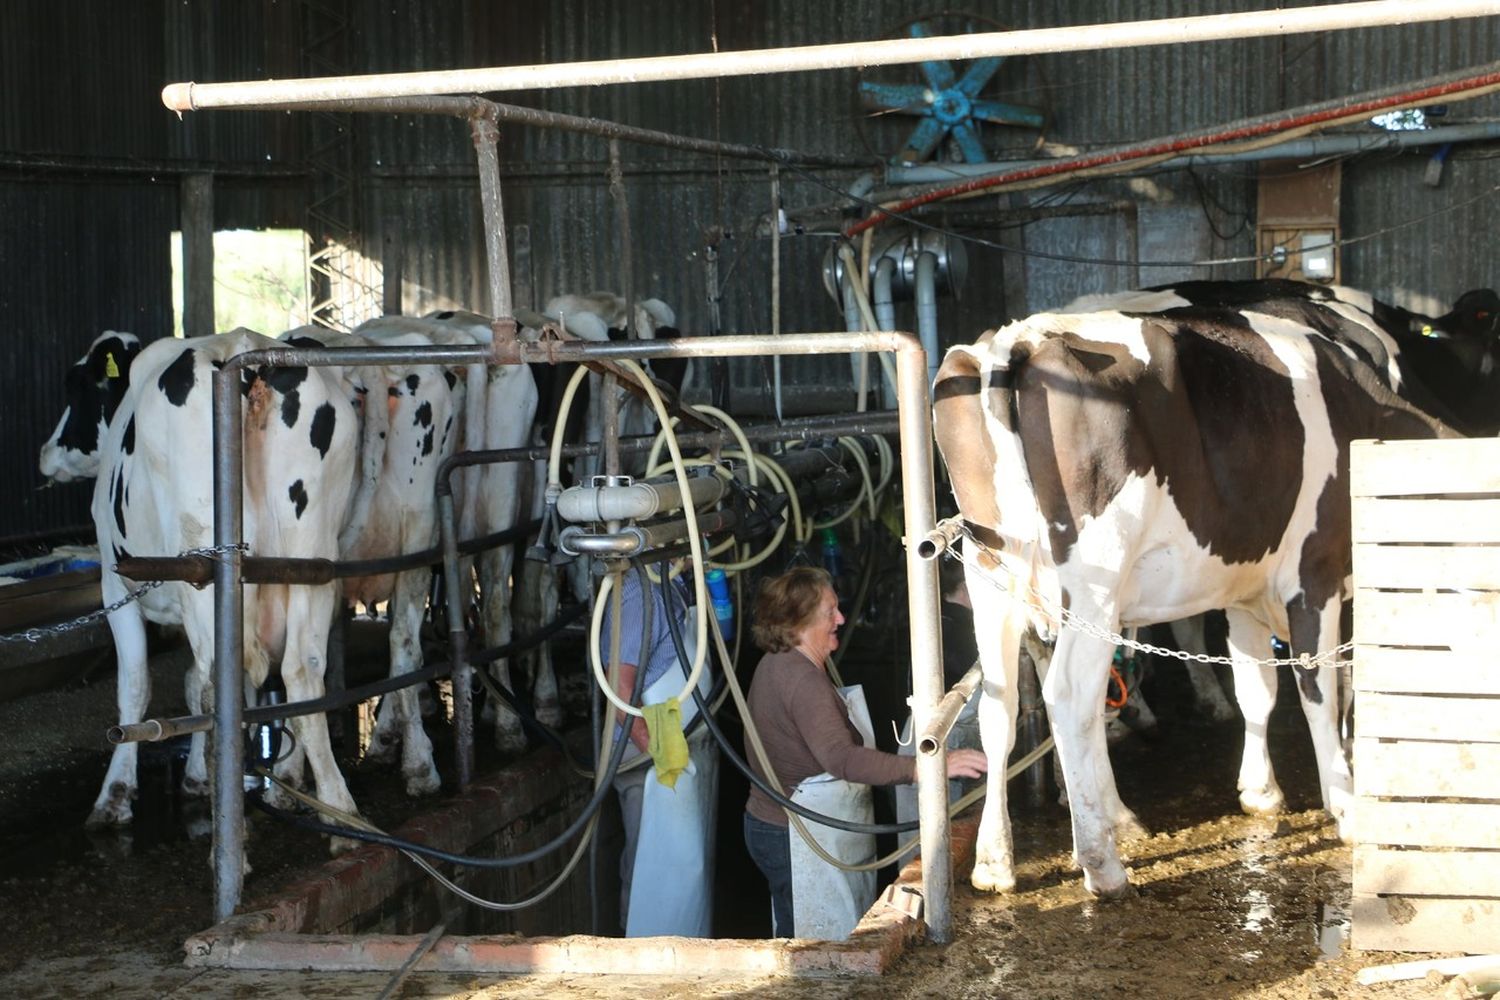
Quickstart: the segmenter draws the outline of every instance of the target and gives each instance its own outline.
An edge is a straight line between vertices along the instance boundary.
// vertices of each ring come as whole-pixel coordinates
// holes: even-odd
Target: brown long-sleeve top
[[[915,758],[898,756],[863,746],[861,738],[848,717],[845,703],[824,670],[796,650],[764,655],[756,669],[747,700],[751,718],[757,728],[773,768],[788,796],[803,779],[825,772],[851,782],[874,785],[909,784],[915,780]],[[746,808],[750,814],[767,823],[784,826],[789,824],[781,807],[757,787],[752,785]],[[752,769],[762,778],[766,777],[754,752],[747,752]]]

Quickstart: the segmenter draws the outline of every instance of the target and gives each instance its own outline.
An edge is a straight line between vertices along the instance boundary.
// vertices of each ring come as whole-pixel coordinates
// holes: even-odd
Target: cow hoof
[[[363,846],[363,842],[354,839],[341,837],[330,837],[329,846],[330,855],[336,857]]]
[[[557,700],[549,700],[539,704],[536,709],[536,717],[539,722],[548,727],[557,728],[564,723],[564,715]]]
[[[417,797],[435,794],[440,788],[440,778],[435,768],[428,767],[411,771],[405,773],[405,784],[406,794],[410,797]]]
[[[1115,901],[1133,898],[1137,895],[1135,888],[1126,879],[1116,884],[1108,884],[1103,882],[1095,883],[1086,873],[1084,881],[1086,889],[1098,899],[1106,901]]]
[[[110,786],[107,797],[101,797],[101,801],[96,803],[85,823],[86,829],[99,829],[130,826],[133,818],[132,803],[136,789],[121,782],[116,782]]]
[[[372,736],[364,755],[366,760],[384,764],[389,764],[395,760],[398,748],[398,742],[395,738],[377,732]]]
[[[970,877],[971,884],[975,889],[986,892],[1000,893],[1011,892],[1015,887],[1016,881],[1012,865],[996,862],[986,862],[976,861]]]
[[[1239,797],[1242,811],[1251,816],[1264,816],[1280,814],[1284,806],[1284,797],[1278,787],[1262,790],[1242,790]]]

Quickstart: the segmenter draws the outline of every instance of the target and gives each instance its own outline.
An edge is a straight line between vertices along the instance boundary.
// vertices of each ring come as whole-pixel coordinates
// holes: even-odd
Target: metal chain
[[[132,602],[140,599],[148,592],[169,581],[157,580],[145,583],[131,591],[118,600],[98,610],[67,621],[47,626],[33,627],[17,633],[0,634],[0,643],[15,642],[35,643],[49,636],[60,635],[83,628],[103,618]],[[201,556],[215,559],[231,551],[248,552],[248,545],[242,542],[218,546],[194,548],[185,551],[178,557]]]
[[[1061,626],[1127,649],[1168,657],[1183,661],[1234,666],[1291,666],[1306,669],[1349,661],[1341,656],[1353,649],[1355,644],[1351,641],[1317,654],[1303,654],[1299,657],[1240,660],[1230,657],[1188,652],[1177,649],[1168,648],[1126,637],[1081,618],[1069,609],[1055,605],[997,561],[1018,588],[1034,600],[1041,610]],[[984,570],[983,578],[994,587],[1020,600],[1024,596],[991,575],[990,568],[981,566],[970,554],[970,547],[992,551],[972,536],[965,525],[959,530],[966,542],[962,556],[956,553],[953,546],[947,546],[944,553],[964,563]]]

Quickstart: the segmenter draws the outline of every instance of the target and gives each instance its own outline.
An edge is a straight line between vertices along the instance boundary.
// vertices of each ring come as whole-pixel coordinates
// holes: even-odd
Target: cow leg
[[[117,698],[118,716],[121,726],[143,720],[150,698],[150,679],[147,663],[145,623],[138,607],[132,604],[119,609],[108,616],[117,656]],[[128,825],[132,819],[132,804],[137,788],[138,743],[126,742],[115,745],[103,784],[85,825],[91,828]],[[106,573],[100,583],[104,602],[112,603],[125,593],[124,585],[111,573]]]
[[[1113,647],[1109,642],[1066,628],[1060,633],[1044,686],[1044,695],[1068,789],[1076,859],[1084,873],[1085,888],[1103,898],[1121,898],[1131,893],[1127,874],[1118,856],[1115,828],[1120,805],[1109,760],[1102,709],[1107,689]],[[1072,611],[1079,616],[1103,626],[1113,625],[1112,616],[1078,599]]]
[[[423,726],[418,690],[408,687],[392,693],[382,707],[381,720],[388,720],[388,727],[399,725],[402,750],[402,769],[407,795],[416,796],[434,793],[440,788],[440,779],[434,764],[432,744]],[[390,675],[394,677],[416,671],[422,664],[420,633],[430,575],[425,569],[399,573],[390,605]],[[372,737],[372,747],[382,734],[388,746],[393,737],[391,731],[381,734],[378,725],[376,737]]]
[[[1002,622],[999,629],[979,629],[975,634],[983,672],[983,694],[978,709],[982,745],[992,765],[986,777],[987,789],[979,825],[971,884],[981,891],[1008,892],[1015,887],[1013,847],[1008,811],[1005,766],[1015,742],[1015,722],[1018,705],[1018,676],[1021,633],[1025,626],[1023,613],[984,571],[970,564],[965,571],[976,622]]]
[[[1220,684],[1212,664],[1190,661],[1186,661],[1187,673],[1194,692],[1196,713],[1217,723],[1226,723],[1235,719],[1235,711],[1229,702]],[[1196,615],[1187,619],[1171,622],[1170,627],[1177,648],[1185,652],[1202,655],[1207,653],[1204,616]]]
[[[329,626],[335,597],[331,587],[291,588],[287,608],[286,649],[281,664],[282,678],[290,702],[319,698],[324,694],[323,675]],[[326,714],[317,713],[292,718],[289,723],[313,773],[319,801],[343,811],[357,814],[357,808],[334,758],[328,733]],[[336,854],[355,846],[356,842],[334,837],[330,848]]]
[[[515,554],[512,545],[484,552],[480,559],[480,583],[486,645],[492,647],[508,644],[512,637],[512,623],[510,615],[510,575]],[[507,754],[519,754],[527,748],[527,741],[518,715],[507,704],[497,703],[495,709],[495,742],[498,749]],[[513,693],[517,693],[513,683],[509,659],[499,659],[492,666],[492,674],[500,684]]]
[[[1340,695],[1339,668],[1337,664],[1325,664],[1309,670],[1294,668],[1304,715],[1308,724],[1318,768],[1322,799],[1325,810],[1338,821],[1341,838],[1349,839],[1350,833],[1345,820],[1352,791],[1352,778],[1339,736]],[[1313,655],[1334,648],[1338,643],[1340,602],[1333,598],[1322,608],[1306,608],[1298,601],[1289,605],[1290,647],[1294,656]]]
[[[1268,721],[1277,696],[1278,678],[1276,667],[1258,665],[1257,661],[1271,656],[1271,636],[1268,628],[1243,611],[1228,610],[1228,647],[1232,659],[1236,698],[1245,723],[1245,739],[1237,785],[1242,810],[1251,815],[1276,814],[1284,807],[1284,796],[1275,778],[1270,758],[1267,737]]]
[[[208,794],[208,779],[206,761],[206,735],[202,732],[195,732],[190,736],[189,751],[181,787],[182,794],[189,798],[201,798]],[[185,704],[189,715],[203,714],[202,678],[197,670],[190,669],[185,673],[184,682]]]

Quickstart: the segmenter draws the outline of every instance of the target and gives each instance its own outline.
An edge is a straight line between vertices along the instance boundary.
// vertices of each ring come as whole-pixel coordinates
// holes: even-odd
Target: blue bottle
[[[708,590],[714,614],[717,620],[721,634],[726,642],[732,641],[735,634],[735,621],[734,608],[725,572],[718,568],[710,568],[705,573],[704,580]]]
[[[842,559],[840,545],[836,534],[832,528],[826,528],[821,530],[822,558],[824,568],[834,580],[834,585],[836,590],[842,573]]]

